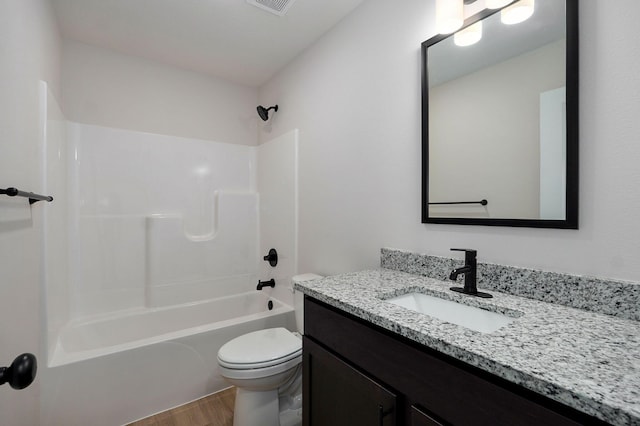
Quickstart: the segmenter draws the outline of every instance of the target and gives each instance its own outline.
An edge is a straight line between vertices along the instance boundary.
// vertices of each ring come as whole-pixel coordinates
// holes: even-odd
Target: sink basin
[[[483,333],[491,333],[508,324],[515,320],[516,318],[483,309],[462,304],[432,296],[420,293],[410,293],[385,300],[385,301],[441,320],[468,328]]]

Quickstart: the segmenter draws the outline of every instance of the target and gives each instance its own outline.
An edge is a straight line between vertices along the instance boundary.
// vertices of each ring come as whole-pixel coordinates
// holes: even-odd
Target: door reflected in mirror
[[[461,45],[454,35],[434,37],[423,44],[423,222],[486,225],[577,228],[577,135],[577,0],[536,0],[533,15],[525,21],[512,25],[504,24],[500,11],[486,10],[466,21],[466,34],[475,31],[471,38],[478,40],[470,45]]]

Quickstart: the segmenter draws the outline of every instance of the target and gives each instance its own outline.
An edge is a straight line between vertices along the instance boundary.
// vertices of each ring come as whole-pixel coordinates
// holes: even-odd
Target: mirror
[[[507,25],[501,21],[501,10],[485,9],[465,21],[463,29],[481,21],[483,37],[472,46],[455,45],[454,35],[439,35],[422,43],[422,223],[433,223],[578,229],[578,0],[535,0],[534,14],[522,23]]]

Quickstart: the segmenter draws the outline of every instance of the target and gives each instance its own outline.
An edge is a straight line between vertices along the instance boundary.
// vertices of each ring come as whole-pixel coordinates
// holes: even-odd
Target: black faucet
[[[460,274],[464,274],[464,287],[451,287],[450,290],[474,296],[485,298],[490,298],[494,297],[490,294],[478,291],[476,282],[477,280],[477,251],[470,249],[460,249],[452,248],[452,251],[465,251],[465,266],[452,270],[449,277],[450,280],[455,281]]]
[[[258,281],[257,290],[262,290],[263,287],[270,287],[274,288],[275,286],[275,281],[273,278],[267,281]]]

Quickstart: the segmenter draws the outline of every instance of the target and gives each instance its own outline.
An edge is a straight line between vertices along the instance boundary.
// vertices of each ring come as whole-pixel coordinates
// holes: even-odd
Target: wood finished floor
[[[232,426],[235,397],[235,388],[230,388],[225,390],[192,402],[135,422],[127,426]]]

